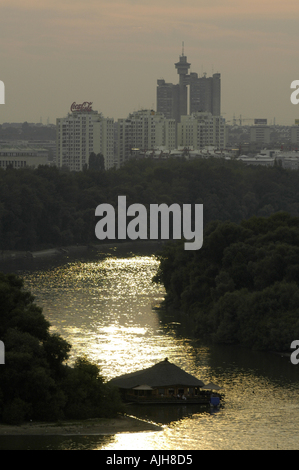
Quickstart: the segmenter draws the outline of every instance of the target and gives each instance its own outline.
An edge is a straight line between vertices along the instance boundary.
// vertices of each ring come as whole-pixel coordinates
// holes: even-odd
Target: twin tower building
[[[104,156],[105,168],[118,167],[134,156],[146,153],[158,148],[162,148],[171,151],[180,147],[187,147],[195,149],[201,149],[207,146],[213,146],[219,148],[225,148],[225,120],[221,117],[220,100],[221,93],[220,74],[216,72],[211,78],[203,74],[200,78],[197,73],[188,73],[191,66],[183,52],[175,66],[179,75],[179,84],[166,83],[165,80],[157,80],[157,110],[139,110],[116,122],[110,118],[105,118],[102,114],[92,109],[92,102],[85,102],[81,104],[73,103],[67,117],[56,119],[57,133],[56,166],[64,166],[74,171],[80,171],[89,164],[89,156],[92,152],[96,154],[100,153]]]
[[[188,73],[191,64],[187,62],[187,58],[184,54],[184,49],[175,67],[179,76],[179,84],[166,83],[163,79],[157,80],[157,111],[163,113],[166,118],[171,118],[175,119],[177,123],[181,121],[181,116],[191,115],[192,113],[203,112],[208,112],[215,116],[220,116],[221,112],[221,78],[220,73],[216,73],[211,77],[206,77],[206,74],[199,78],[197,73]]]

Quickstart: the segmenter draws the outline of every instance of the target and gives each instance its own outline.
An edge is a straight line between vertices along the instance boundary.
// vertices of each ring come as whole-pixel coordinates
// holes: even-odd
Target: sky
[[[31,122],[56,123],[56,118],[66,116],[73,102],[92,101],[94,109],[116,120],[140,109],[156,109],[156,95],[157,79],[164,78],[167,82],[178,83],[178,76],[174,66],[182,52],[182,42],[192,72],[211,74],[221,72],[221,113],[228,123],[241,116],[244,124],[251,124],[253,118],[267,118],[269,123],[291,125],[299,115],[299,106],[291,103],[291,82],[299,79],[298,45],[299,41],[299,0],[253,0],[246,2],[239,0],[53,0],[0,0],[0,79],[5,83],[5,104],[0,104],[0,122]]]

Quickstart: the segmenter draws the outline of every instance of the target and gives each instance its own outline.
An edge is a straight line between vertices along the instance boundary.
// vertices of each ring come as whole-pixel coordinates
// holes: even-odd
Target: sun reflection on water
[[[164,297],[164,288],[152,283],[152,278],[158,267],[158,262],[154,256],[142,256],[114,257],[110,256],[104,259],[79,260],[48,268],[23,272],[24,284],[36,297],[36,301],[43,309],[44,314],[51,324],[51,331],[58,333],[73,345],[69,365],[80,355],[84,354],[101,366],[102,373],[109,379],[122,374],[151,366],[167,357],[178,366],[207,383],[212,381],[223,387],[225,394],[225,407],[215,414],[205,408],[191,411],[187,409],[172,410],[167,409],[134,411],[142,414],[142,418],[165,425],[164,431],[133,434],[120,434],[98,447],[109,449],[162,449],[225,449],[278,448],[298,448],[299,384],[294,371],[283,359],[270,357],[256,353],[247,353],[241,349],[218,347],[207,347],[180,333],[180,323],[160,316],[158,311],[153,309]]]
[[[88,262],[76,261],[49,270],[25,273],[25,286],[29,288],[36,297],[36,301],[43,307],[44,314],[51,324],[51,331],[59,333],[72,344],[71,362],[79,355],[84,354],[101,366],[108,379],[123,373],[130,372],[141,366],[145,367],[176,353],[178,345],[181,350],[183,345],[169,341],[156,311],[152,309],[152,305],[157,304],[164,298],[164,288],[152,283],[152,278],[158,267],[158,262],[154,256],[134,256],[127,258],[109,257],[103,260]]]

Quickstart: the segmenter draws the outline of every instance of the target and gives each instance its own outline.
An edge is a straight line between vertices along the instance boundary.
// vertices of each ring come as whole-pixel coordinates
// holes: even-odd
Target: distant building
[[[271,143],[270,142],[270,131],[271,133],[270,126],[269,126],[265,124],[257,124],[250,127],[250,142],[265,144]]]
[[[237,158],[242,161],[248,165],[255,165],[272,166],[276,165],[280,166],[285,169],[296,170],[299,168],[299,153],[294,151],[282,151],[275,149],[264,149],[254,156],[243,155]]]
[[[187,58],[182,50],[182,54],[179,58],[179,62],[175,63],[175,67],[179,75],[179,84],[166,83],[164,79],[157,80],[157,111],[163,113],[166,118],[175,119],[177,123],[180,122],[182,116],[196,112],[209,112],[213,115],[217,116],[221,116],[221,77],[220,73],[216,73],[211,77],[206,77],[206,74],[199,78],[197,73],[187,74],[191,64],[187,62]],[[189,98],[188,95],[188,85],[189,87]]]
[[[206,77],[206,74],[202,75],[204,76],[199,78],[197,73],[191,73],[189,78],[190,88],[190,114],[197,112],[209,112],[215,116],[220,116],[221,112],[221,77],[220,73],[216,73],[211,77]]]
[[[246,164],[248,165],[252,165],[256,166],[259,165],[271,167],[274,166],[275,162],[275,157],[273,157],[266,155],[258,155],[254,156],[242,155],[236,159],[242,161]]]
[[[117,146],[118,152],[118,167],[138,153],[154,149],[158,147],[165,147],[170,150],[176,148],[176,123],[174,119],[168,119],[161,113],[150,110],[140,110],[129,115],[127,118],[118,120],[118,142]]]
[[[291,143],[294,144],[299,144],[299,125],[295,125],[291,127],[290,137],[291,139]]]
[[[32,147],[33,148],[40,147],[38,148],[46,149],[48,152],[48,160],[55,163],[56,161],[56,141],[54,140],[31,140],[27,141],[28,146]]]
[[[178,125],[178,146],[191,147],[195,150],[210,146],[218,147],[220,149],[224,149],[226,145],[226,135],[225,120],[220,116],[214,116],[209,112],[198,112],[188,116],[181,116],[181,121]]]
[[[0,168],[6,169],[8,167],[12,167],[17,169],[27,167],[37,168],[40,165],[48,165],[48,150],[44,148],[31,148],[27,146],[9,147],[11,146],[0,146]]]
[[[175,85],[171,83],[166,83],[165,80],[161,79],[157,81],[158,86],[157,87],[157,111],[163,114],[166,118],[171,119],[175,119],[176,123],[180,121],[180,100],[179,102],[180,90],[179,85]]]
[[[299,168],[299,153],[296,151],[274,151],[275,153],[276,162],[283,168],[285,169],[298,170]]]
[[[89,162],[89,157],[92,152],[96,154],[100,153],[104,155],[105,168],[108,169],[114,166],[114,120],[109,118],[104,118],[102,114],[93,110],[91,101],[79,105],[75,103],[72,104],[70,113],[64,118],[58,118],[56,121],[57,139],[56,152],[56,164],[60,167],[65,166],[74,171],[81,171]]]

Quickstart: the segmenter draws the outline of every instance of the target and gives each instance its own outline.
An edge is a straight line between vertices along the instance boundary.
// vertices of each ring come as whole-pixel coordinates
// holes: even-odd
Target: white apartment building
[[[114,166],[114,120],[110,118],[104,118],[102,114],[97,111],[92,110],[92,102],[85,102],[79,105],[73,103],[71,107],[71,112],[64,118],[57,118],[56,123],[57,134],[56,155],[56,163],[58,167],[66,166],[72,171],[81,171],[89,162],[89,156],[93,151],[95,154],[102,153],[105,161],[105,168],[108,169]]]
[[[164,147],[170,150],[176,148],[176,124],[175,119],[166,119],[163,114],[152,110],[141,110],[131,114],[125,119],[118,119],[118,167],[131,158],[136,150],[145,151],[152,150],[158,147]]]
[[[225,119],[220,116],[215,116],[208,112],[197,112],[190,115],[181,116],[181,122],[177,124],[178,128],[177,134],[178,138],[178,146],[187,147],[191,147],[195,150],[198,150],[208,146],[213,146],[222,149],[226,147],[226,132]]]

